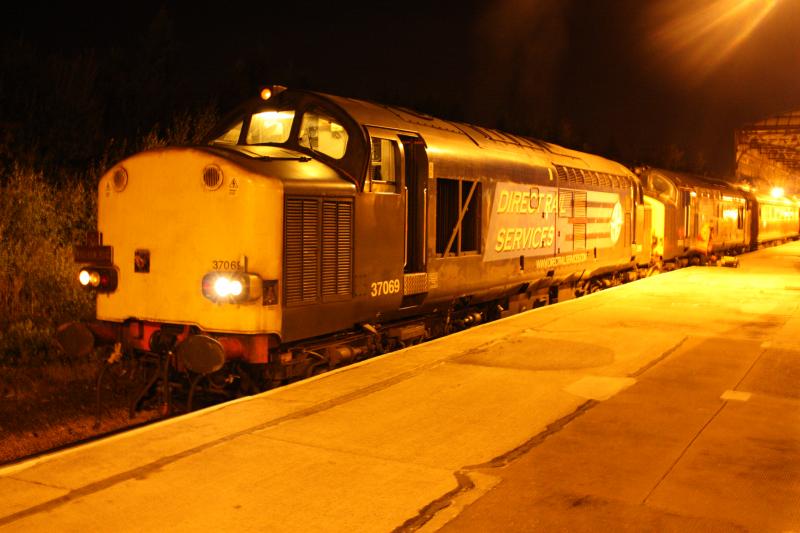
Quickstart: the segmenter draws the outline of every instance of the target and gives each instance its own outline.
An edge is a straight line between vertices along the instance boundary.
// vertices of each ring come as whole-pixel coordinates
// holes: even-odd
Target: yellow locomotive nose
[[[188,324],[210,332],[220,331],[251,334],[270,333],[280,331],[280,311],[272,300],[265,303],[262,298],[264,280],[278,280],[280,275],[283,188],[281,180],[271,175],[299,163],[292,161],[268,165],[264,168],[235,154],[205,148],[165,148],[137,154],[123,162],[128,177],[125,189],[114,187],[114,172],[109,172],[100,183],[98,226],[107,244],[113,248],[113,264],[118,274],[119,286],[110,295],[97,300],[98,318],[116,323],[132,319],[155,323]],[[99,283],[90,271],[82,275],[82,283],[89,288]]]

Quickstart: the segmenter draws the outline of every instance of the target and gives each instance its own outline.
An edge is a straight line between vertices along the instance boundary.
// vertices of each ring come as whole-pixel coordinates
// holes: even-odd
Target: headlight
[[[260,277],[254,274],[239,272],[212,272],[205,275],[202,281],[202,290],[204,296],[214,302],[224,302],[239,303],[253,301],[262,297],[262,281]]]
[[[118,278],[116,269],[111,268],[86,267],[81,269],[78,275],[78,279],[81,285],[89,289],[94,289],[100,292],[113,292],[117,287]]]

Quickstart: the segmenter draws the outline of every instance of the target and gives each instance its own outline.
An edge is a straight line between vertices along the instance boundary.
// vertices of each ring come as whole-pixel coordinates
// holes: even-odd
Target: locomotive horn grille
[[[114,172],[113,177],[113,181],[114,189],[118,192],[122,192],[126,188],[128,181],[128,176],[127,171],[122,167],[118,167]]]
[[[223,179],[222,171],[217,165],[209,165],[203,171],[203,182],[206,189],[211,191],[215,190],[221,186]]]

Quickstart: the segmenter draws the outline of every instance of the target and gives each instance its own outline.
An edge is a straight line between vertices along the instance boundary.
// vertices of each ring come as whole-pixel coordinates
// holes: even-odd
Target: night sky
[[[448,118],[533,136],[634,164],[674,160],[690,168],[724,176],[733,171],[734,129],[748,122],[800,108],[800,0],[510,0],[414,1],[372,2],[369,8],[343,2],[241,3],[149,2],[107,3],[99,7],[75,2],[54,7],[27,3],[9,8],[1,21],[5,38],[35,43],[40,50],[67,53],[115,48],[134,50],[150,45],[174,47],[181,60],[182,93],[187,100],[214,100],[224,109],[255,93],[261,84],[275,83],[398,104]]]

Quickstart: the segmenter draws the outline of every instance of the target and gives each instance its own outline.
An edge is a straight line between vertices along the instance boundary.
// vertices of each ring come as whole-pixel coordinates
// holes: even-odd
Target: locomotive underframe
[[[125,390],[131,417],[142,407],[157,405],[163,413],[189,411],[198,406],[213,400],[228,399],[259,392],[369,358],[417,344],[480,324],[631,281],[648,275],[648,267],[631,264],[622,268],[601,270],[588,279],[575,274],[566,278],[545,277],[532,283],[525,283],[490,297],[465,296],[426,309],[424,313],[376,324],[362,323],[347,331],[284,345],[273,335],[239,335],[206,333],[194,326],[155,323],[131,320],[124,323],[94,322],[87,325],[99,345],[104,345],[109,354],[102,365],[97,384],[98,417],[103,407],[104,391],[115,388]],[[224,362],[211,370],[196,368],[191,359],[179,355],[180,345],[193,336],[206,336],[219,342],[225,350]]]

